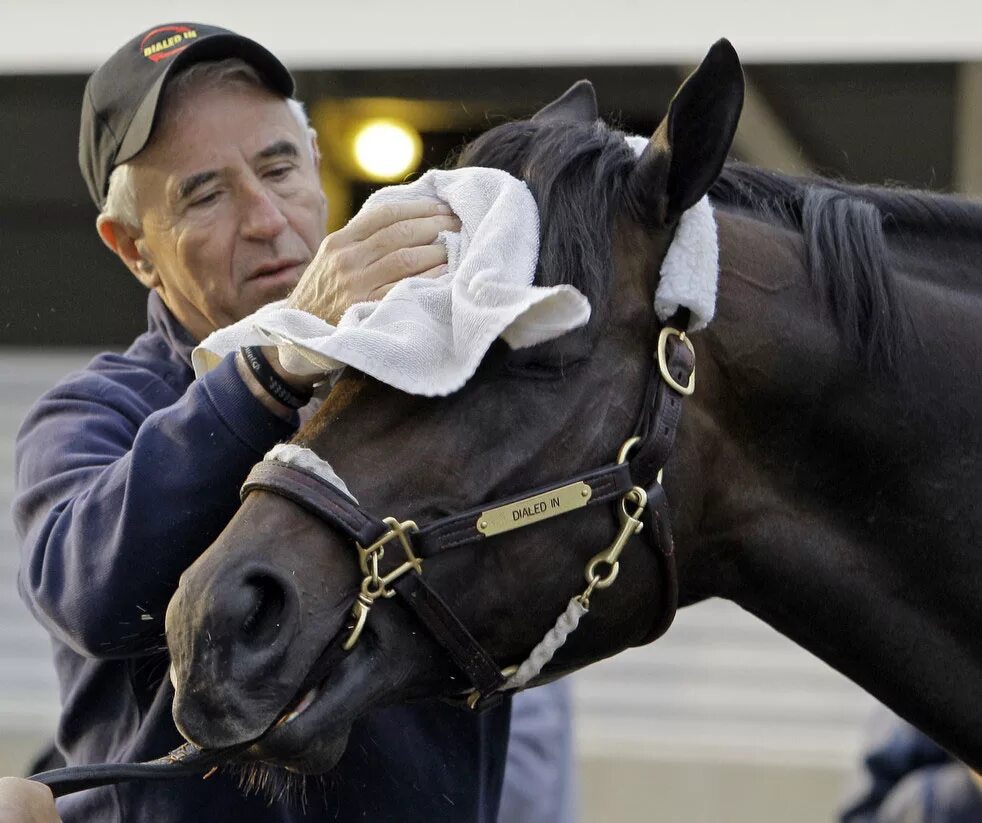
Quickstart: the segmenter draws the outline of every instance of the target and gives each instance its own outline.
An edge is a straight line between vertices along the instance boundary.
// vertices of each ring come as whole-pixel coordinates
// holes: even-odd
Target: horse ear
[[[561,96],[544,107],[531,117],[531,121],[537,124],[559,122],[582,122],[591,123],[598,118],[598,106],[595,91],[590,81],[584,79],[579,81],[572,86]]]
[[[733,140],[744,99],[744,78],[738,55],[728,40],[721,39],[713,45],[700,65],[683,83],[671,101],[667,114],[655,131],[640,159],[634,175],[640,202],[650,203],[657,198],[664,208],[663,219],[672,221],[704,195],[720,173]]]

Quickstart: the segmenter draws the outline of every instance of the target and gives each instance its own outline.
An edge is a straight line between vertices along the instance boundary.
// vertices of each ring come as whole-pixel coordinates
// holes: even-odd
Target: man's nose
[[[241,218],[241,231],[244,236],[250,239],[267,240],[275,238],[287,227],[287,220],[276,198],[264,187],[256,181],[244,187]]]

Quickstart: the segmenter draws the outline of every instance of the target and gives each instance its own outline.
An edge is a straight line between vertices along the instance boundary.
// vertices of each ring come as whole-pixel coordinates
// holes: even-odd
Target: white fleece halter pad
[[[708,196],[703,196],[699,201],[682,214],[662,265],[654,302],[656,313],[663,323],[682,306],[689,309],[691,314],[688,332],[696,332],[706,327],[714,317],[719,273],[719,252],[717,226]],[[639,158],[648,144],[648,138],[628,135],[626,139]]]
[[[292,444],[278,444],[267,452],[262,460],[292,465],[305,470],[321,478],[347,495],[357,503],[357,499],[352,494],[344,482],[333,469],[329,462],[321,458],[308,448]]]

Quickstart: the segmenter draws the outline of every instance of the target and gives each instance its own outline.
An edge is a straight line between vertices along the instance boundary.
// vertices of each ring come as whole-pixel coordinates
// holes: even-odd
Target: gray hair
[[[239,58],[230,58],[222,60],[194,64],[171,80],[166,87],[160,110],[162,112],[191,88],[208,88],[228,83],[237,83],[264,89],[268,88],[254,67]],[[106,202],[100,215],[133,228],[140,226],[132,168],[128,162],[115,167],[110,176]],[[316,136],[302,103],[294,98],[286,98],[287,107],[305,133],[312,139]],[[305,142],[306,151],[312,160],[312,149],[309,140]]]

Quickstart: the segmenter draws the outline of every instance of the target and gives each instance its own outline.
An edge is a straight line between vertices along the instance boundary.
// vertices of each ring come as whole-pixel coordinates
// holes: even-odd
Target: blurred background
[[[291,67],[320,136],[332,229],[341,226],[375,187],[445,162],[463,143],[501,121],[530,114],[583,76],[594,81],[603,114],[633,133],[652,131],[679,82],[718,36],[730,37],[746,65],[749,92],[733,153],[740,159],[788,172],[823,174],[858,182],[888,182],[950,192],[982,193],[982,11],[977,3],[740,2],[663,3],[626,0],[465,4],[371,0],[359,3],[69,3],[5,0],[0,5],[0,682],[0,774],[19,773],[53,728],[58,705],[46,638],[18,600],[15,584],[19,548],[8,516],[13,488],[13,439],[21,419],[36,396],[99,349],[123,348],[145,328],[145,292],[100,243],[94,230],[95,211],[77,169],[77,125],[82,91],[88,72],[139,30],[168,17],[221,24],[261,41]],[[732,604],[711,602],[684,611],[665,640],[586,670],[575,678],[577,750],[583,820],[830,821],[858,759],[869,696]]]

